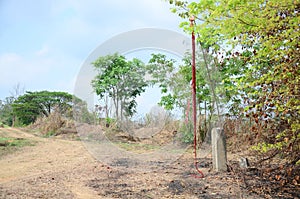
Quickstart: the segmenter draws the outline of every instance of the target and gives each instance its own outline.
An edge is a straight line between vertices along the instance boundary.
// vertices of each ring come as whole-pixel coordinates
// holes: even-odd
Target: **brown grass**
[[[47,117],[41,117],[36,120],[33,124],[29,126],[30,129],[34,129],[39,130],[42,135],[49,135],[47,136],[55,135],[71,133],[77,133],[74,121],[71,120],[62,116],[59,112],[53,112]]]

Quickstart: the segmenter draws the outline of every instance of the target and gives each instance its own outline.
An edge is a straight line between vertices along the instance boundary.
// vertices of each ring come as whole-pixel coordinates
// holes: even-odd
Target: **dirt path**
[[[204,179],[195,178],[190,175],[196,172],[194,170],[190,152],[184,155],[171,165],[164,165],[164,161],[158,161],[149,166],[155,169],[136,172],[134,169],[128,169],[131,165],[130,159],[122,159],[123,164],[112,166],[105,165],[95,160],[88,152],[81,141],[74,141],[51,138],[45,138],[37,137],[17,129],[7,129],[5,132],[11,136],[27,138],[35,141],[36,145],[25,147],[18,151],[0,158],[0,198],[260,198],[257,196],[251,196],[244,190],[240,188],[239,181],[227,173],[219,175],[210,171],[210,159],[202,159],[200,164],[205,175]]]

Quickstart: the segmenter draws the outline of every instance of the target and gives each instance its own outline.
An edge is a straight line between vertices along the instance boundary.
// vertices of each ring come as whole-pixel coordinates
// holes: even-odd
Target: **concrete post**
[[[226,146],[226,142],[224,132],[222,128],[213,128],[212,131],[212,153],[213,165],[213,169],[216,171],[227,171],[227,164]]]

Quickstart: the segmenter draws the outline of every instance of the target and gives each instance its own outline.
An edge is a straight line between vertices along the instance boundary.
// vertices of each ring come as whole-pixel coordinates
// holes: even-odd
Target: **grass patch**
[[[17,150],[22,147],[27,146],[33,146],[34,144],[33,142],[23,138],[4,137],[3,137],[0,137],[0,157],[1,157],[5,155],[13,152]]]
[[[115,142],[117,143],[113,143],[115,144],[121,148],[127,151],[129,151],[139,153],[151,152],[160,148],[159,146],[152,145],[148,144],[138,143],[131,143],[119,142]]]
[[[43,137],[51,137],[56,135],[56,131],[55,130],[52,130],[48,131],[46,134],[45,133]]]

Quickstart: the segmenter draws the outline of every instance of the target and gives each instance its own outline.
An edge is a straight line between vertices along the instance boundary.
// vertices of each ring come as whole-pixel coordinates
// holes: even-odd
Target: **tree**
[[[238,75],[223,76],[223,80],[226,84],[229,80],[233,80],[233,85],[227,84],[227,87],[241,104],[244,109],[242,113],[254,121],[252,131],[258,142],[256,149],[264,154],[269,159],[279,154],[286,160],[285,169],[291,165],[299,165],[300,161],[299,151],[300,147],[300,97],[299,43],[299,36],[300,2],[287,0],[280,1],[276,0],[251,0],[247,1],[239,0],[222,1],[218,0],[204,0],[188,3],[181,1],[170,1],[174,6],[173,11],[186,20],[180,25],[190,34],[192,30],[187,19],[191,16],[196,17],[196,25],[194,29],[198,37],[198,43],[206,49],[215,54],[220,64],[220,70],[230,70],[238,65],[242,68]],[[226,53],[226,60],[219,57],[221,53]]]
[[[114,106],[116,110],[116,115],[117,119],[123,119],[123,115],[127,116],[131,116],[135,113],[137,104],[135,100],[137,96],[144,92],[147,86],[147,82],[144,78],[145,74],[145,68],[143,62],[137,59],[129,61],[123,56],[116,53],[115,54],[102,57],[100,57],[93,62],[94,67],[98,73],[92,81],[92,85],[96,93],[101,99],[105,99],[107,96],[112,98]]]
[[[67,116],[73,118],[71,119],[75,119],[76,122],[92,124],[97,124],[98,120],[97,122],[98,117],[97,116],[97,112],[95,112],[91,113],[88,108],[87,102],[73,95],[72,108],[67,114]]]
[[[150,59],[148,67],[150,68],[149,73],[153,79],[151,83],[158,84],[163,95],[159,104],[169,110],[173,109],[176,107],[182,109],[183,112],[186,112],[188,102],[191,98],[191,93],[192,69],[191,62],[192,58],[190,54],[186,53],[180,65],[175,68],[175,61],[171,59],[167,59],[165,55],[159,54],[152,54],[152,58]],[[213,56],[210,55],[203,51],[198,51],[196,55],[196,67],[197,73],[196,82],[197,98],[199,118],[203,119],[203,116],[209,115],[209,117],[204,117],[205,121],[201,121],[198,123],[203,123],[204,129],[198,129],[206,133],[206,123],[211,121],[213,113],[215,115],[216,105],[221,106],[215,102],[214,92],[220,97],[223,93],[219,71],[215,69],[214,60]],[[227,104],[225,100],[222,104]]]
[[[14,117],[13,113],[12,106],[11,106],[15,99],[12,97],[6,97],[4,101],[0,100],[0,123],[2,123],[9,126],[13,126],[14,121]]]
[[[12,98],[17,99],[20,95],[24,94],[25,88],[23,85],[22,87],[20,83],[17,83],[10,92],[11,97],[14,97]]]
[[[175,108],[177,101],[177,97],[173,95],[171,95],[169,91],[172,85],[172,81],[173,77],[176,73],[174,63],[175,65],[175,60],[171,59],[167,59],[166,55],[160,54],[151,54],[152,57],[150,59],[147,66],[146,65],[147,71],[147,73],[151,76],[150,85],[158,85],[161,90],[161,94],[163,94],[159,103],[162,106],[168,110],[171,110]]]
[[[3,100],[0,100],[0,124],[2,123],[9,126],[14,126],[16,121],[16,118],[13,112],[12,106],[11,106],[16,99],[22,94],[24,93],[24,85],[22,88],[20,83],[19,83],[15,85],[10,93],[11,95]]]
[[[60,92],[40,91],[34,92],[28,91],[23,95],[19,96],[12,104],[13,111],[16,116],[23,124],[27,125],[35,121],[38,116],[43,116],[48,117],[54,110],[58,111],[63,115],[70,115],[72,108],[72,104],[73,96],[65,92]]]
[[[145,121],[146,125],[146,126],[151,127],[161,128],[165,127],[165,126],[168,122],[170,120],[171,116],[170,112],[166,111],[163,107],[156,105],[150,109],[149,114],[148,112],[145,116],[146,123]]]

